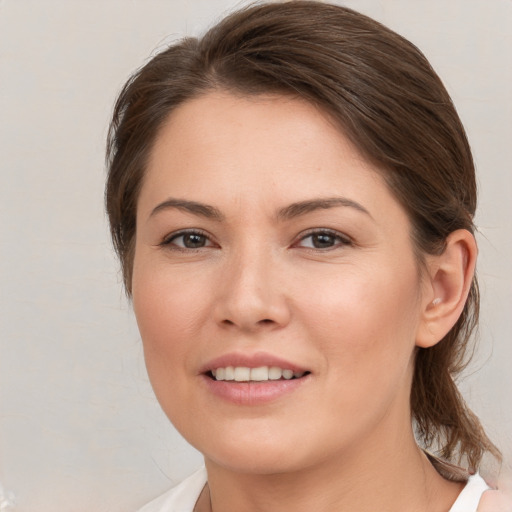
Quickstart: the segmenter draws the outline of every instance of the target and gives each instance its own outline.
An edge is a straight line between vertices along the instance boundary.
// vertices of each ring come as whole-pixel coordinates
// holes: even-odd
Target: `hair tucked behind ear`
[[[175,44],[155,57],[129,80],[119,96],[110,128],[107,155],[109,170],[106,191],[106,203],[114,244],[122,263],[126,289],[130,294],[135,230],[135,209],[148,155],[162,123],[179,104],[212,90],[222,89],[241,94],[278,93],[298,96],[317,105],[334,119],[363,155],[379,167],[391,191],[407,211],[413,227],[413,237],[418,258],[442,251],[448,234],[458,229],[473,231],[473,218],[476,206],[476,186],[473,160],[462,124],[444,86],[420,51],[408,41],[380,24],[347,8],[311,1],[295,1],[250,6],[227,17],[198,40],[189,38]],[[485,434],[476,416],[467,408],[453,381],[463,367],[470,337],[478,320],[479,300],[476,279],[462,315],[448,335],[432,348],[418,349],[411,399],[411,410],[420,440],[427,446],[439,446],[441,456],[453,461],[465,458],[471,467],[476,467],[485,451],[500,454]]]
[[[453,379],[463,371],[469,361],[466,355],[471,334],[477,328],[479,298],[477,282],[474,278],[465,308],[456,325],[440,343],[428,349],[419,349],[416,357],[414,378],[411,396],[411,406],[415,419],[418,436],[423,442],[426,448],[437,448],[441,457],[448,461],[452,460],[460,464],[464,458],[469,466],[470,472],[474,472],[478,466],[484,452],[491,452],[500,462],[501,454],[487,436],[478,418],[467,406]]]

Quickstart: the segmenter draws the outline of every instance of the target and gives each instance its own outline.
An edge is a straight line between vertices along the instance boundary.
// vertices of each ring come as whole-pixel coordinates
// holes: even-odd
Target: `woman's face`
[[[319,111],[304,101],[282,97],[237,97],[224,93],[212,93],[185,103],[172,113],[156,140],[138,202],[136,244],[133,274],[133,303],[143,342],[148,373],[159,401],[176,428],[213,463],[239,471],[270,472],[293,471],[376,446],[410,429],[409,399],[416,334],[421,322],[421,281],[411,242],[409,219],[374,167],[362,158],[344,135]]]

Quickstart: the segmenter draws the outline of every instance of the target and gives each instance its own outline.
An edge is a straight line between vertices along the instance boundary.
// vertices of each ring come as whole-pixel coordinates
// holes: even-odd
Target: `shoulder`
[[[483,493],[490,489],[482,477],[478,473],[469,477],[466,485],[451,508],[449,512],[476,512]]]
[[[207,480],[206,469],[203,467],[197,471],[175,487],[165,493],[141,508],[138,512],[192,512],[196,502]]]

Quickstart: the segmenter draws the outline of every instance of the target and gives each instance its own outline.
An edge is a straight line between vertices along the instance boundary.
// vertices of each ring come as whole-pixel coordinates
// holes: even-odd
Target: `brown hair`
[[[116,104],[108,137],[106,203],[114,246],[121,260],[126,291],[130,294],[136,220],[136,205],[148,156],[162,123],[179,104],[216,89],[247,95],[266,93],[292,94],[315,104],[331,116],[364,156],[379,166],[391,190],[408,212],[413,228],[412,234],[420,263],[424,255],[442,252],[447,236],[456,229],[472,230],[476,204],[476,186],[473,160],[465,132],[447,91],[421,52],[411,43],[372,19],[344,7],[311,1],[293,1],[254,5],[231,14],[210,30],[200,39],[186,38],[164,50],[133,75],[122,90]],[[442,458],[460,463],[464,457],[471,468],[477,467],[484,452],[499,453],[484,432],[477,417],[467,408],[453,380],[464,367],[470,337],[478,321],[479,299],[477,283],[475,278],[462,316],[444,339],[432,348],[418,349],[411,395],[411,408],[419,440],[427,447],[439,447]]]

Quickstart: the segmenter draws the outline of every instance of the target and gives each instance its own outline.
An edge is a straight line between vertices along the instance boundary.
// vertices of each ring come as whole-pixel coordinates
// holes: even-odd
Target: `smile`
[[[254,382],[273,381],[284,379],[285,380],[297,379],[302,377],[309,372],[301,371],[295,371],[291,369],[283,368],[275,366],[261,366],[256,368],[252,368],[241,366],[228,366],[214,369],[210,371],[211,377],[218,381]]]
[[[229,402],[238,406],[252,406],[263,405],[283,399],[291,393],[296,392],[312,381],[313,371],[276,355],[264,352],[250,353],[230,352],[209,361],[199,368],[198,375],[202,377],[202,381],[209,393],[219,398],[224,402]]]

